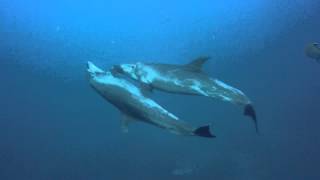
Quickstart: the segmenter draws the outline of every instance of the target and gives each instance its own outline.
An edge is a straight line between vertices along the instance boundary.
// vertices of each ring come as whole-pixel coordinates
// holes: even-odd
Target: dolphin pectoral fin
[[[128,126],[131,121],[133,121],[131,117],[123,113],[122,114],[121,125],[121,129],[123,133],[128,133]]]
[[[147,84],[143,84],[143,87],[142,87],[144,91],[146,91],[150,93],[154,92],[153,91],[153,90],[152,86]]]
[[[147,84],[141,83],[140,85],[139,83],[140,89],[141,91],[144,96],[149,97],[150,95],[153,91],[153,87],[152,86]]]
[[[256,117],[256,113],[252,105],[251,104],[247,104],[244,109],[244,113],[242,113],[246,116],[252,117],[250,118],[254,121],[256,132],[259,133],[259,131]]]
[[[210,132],[210,126],[208,125],[204,126],[202,126],[197,128],[193,131],[193,135],[194,134],[198,136],[210,138],[215,138],[216,136]]]
[[[128,133],[128,121],[126,120],[122,120],[121,123],[121,131],[124,133]]]
[[[202,68],[204,64],[205,63],[211,58],[208,56],[202,56],[200,57],[199,57],[195,59],[189,63],[185,65],[185,68],[191,71],[197,72],[201,72],[202,70]]]

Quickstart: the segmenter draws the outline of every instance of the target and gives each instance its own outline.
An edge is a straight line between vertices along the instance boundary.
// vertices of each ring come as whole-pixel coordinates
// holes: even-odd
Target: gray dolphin
[[[171,93],[204,96],[233,103],[244,107],[244,115],[249,116],[253,119],[257,133],[259,132],[257,123],[256,114],[251,102],[247,96],[241,91],[217,79],[213,79],[201,70],[203,65],[210,57],[200,57],[185,65],[169,64],[147,63],[141,63],[114,65],[112,71],[121,73],[131,78],[140,82],[146,86],[151,90],[156,89]]]
[[[314,59],[318,62],[320,63],[320,45],[317,43],[309,43],[305,48],[305,54],[310,58]]]
[[[122,130],[127,133],[128,129],[128,123],[131,121],[140,121],[148,123],[156,126],[162,128],[166,129],[173,133],[181,135],[193,136],[210,137],[215,137],[210,131],[210,129],[208,125],[196,128],[185,122],[180,120],[176,116],[169,112],[154,101],[144,95],[142,90],[138,87],[129,81],[116,74],[109,71],[104,71],[99,68],[89,61],[87,64],[87,69],[89,76],[89,82],[92,87],[103,97],[109,102],[119,109],[123,116],[122,123]]]

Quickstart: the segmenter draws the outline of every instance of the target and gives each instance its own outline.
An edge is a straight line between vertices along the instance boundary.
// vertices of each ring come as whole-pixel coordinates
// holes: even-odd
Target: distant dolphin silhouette
[[[87,70],[89,74],[89,81],[91,86],[103,97],[112,104],[119,109],[123,116],[122,123],[122,130],[127,133],[128,129],[128,123],[132,121],[140,121],[145,122],[170,131],[170,132],[181,135],[193,136],[210,137],[210,138],[215,137],[210,131],[208,125],[196,128],[185,122],[180,120],[176,116],[169,112],[154,101],[144,95],[142,90],[138,87],[129,81],[120,77],[116,74],[109,71],[104,71],[99,68],[92,63],[88,61],[87,66],[88,66]]]
[[[208,57],[200,57],[185,65],[150,63],[141,63],[114,65],[112,71],[118,72],[124,74],[129,77],[142,83],[151,90],[156,89],[171,93],[205,96],[233,103],[244,107],[244,116],[250,116],[254,122],[257,134],[259,132],[257,122],[256,113],[249,99],[242,91],[230,86],[219,80],[210,78],[202,69],[203,64],[210,58]]]
[[[320,63],[320,45],[317,43],[309,43],[305,48],[305,54],[310,58],[314,59],[318,62]]]

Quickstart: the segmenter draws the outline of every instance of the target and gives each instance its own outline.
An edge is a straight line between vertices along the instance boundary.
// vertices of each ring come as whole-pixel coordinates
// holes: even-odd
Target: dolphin
[[[314,59],[318,62],[320,63],[320,45],[317,43],[309,43],[305,48],[305,54],[310,58]]]
[[[184,65],[173,64],[145,63],[139,62],[131,64],[126,64],[114,65],[111,71],[117,72],[125,75],[126,76],[143,84],[150,90],[155,89],[171,93],[204,96],[229,102],[242,106],[244,109],[244,115],[251,117],[255,125],[256,132],[259,133],[257,122],[256,114],[251,102],[247,96],[242,91],[231,86],[217,79],[212,78],[202,71],[202,66],[208,61],[209,57],[199,57],[189,63]]]
[[[202,126],[196,128],[189,124],[181,120],[176,116],[168,111],[158,104],[153,100],[147,97],[140,88],[133,83],[123,78],[117,74],[109,71],[104,71],[97,67],[91,62],[87,62],[87,71],[89,75],[89,82],[92,88],[98,92],[101,96],[116,107],[120,111],[123,116],[121,124],[123,132],[128,132],[128,126],[129,122],[134,121],[140,121],[151,124],[158,127],[165,129],[171,132],[180,135],[205,137],[212,138],[216,135],[211,134],[209,125]]]

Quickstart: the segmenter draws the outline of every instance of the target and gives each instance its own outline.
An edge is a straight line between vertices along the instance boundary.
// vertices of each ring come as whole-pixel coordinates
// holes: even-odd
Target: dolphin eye
[[[135,66],[133,65],[129,65],[128,66],[127,65],[129,72],[133,72],[135,70]]]

